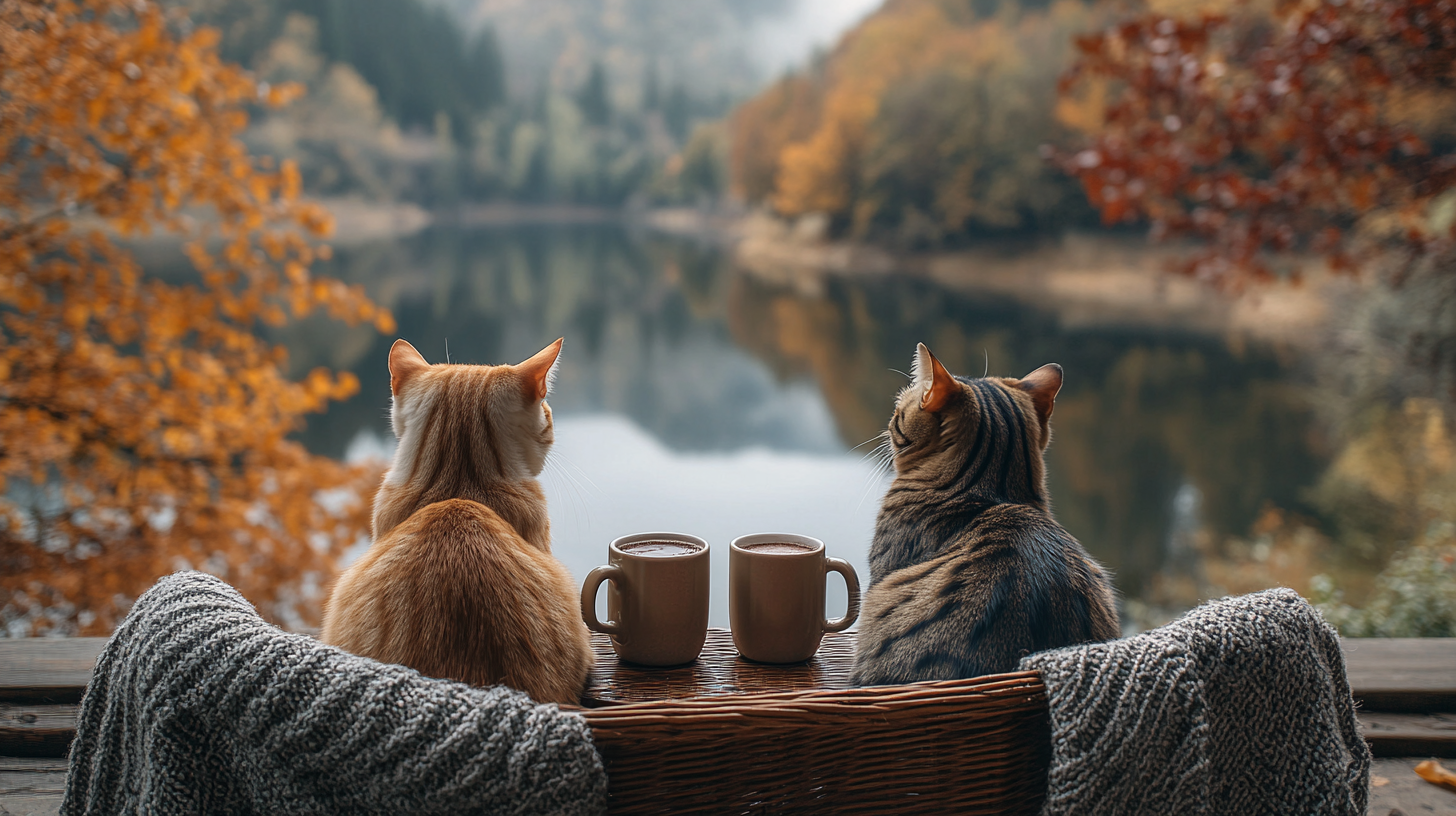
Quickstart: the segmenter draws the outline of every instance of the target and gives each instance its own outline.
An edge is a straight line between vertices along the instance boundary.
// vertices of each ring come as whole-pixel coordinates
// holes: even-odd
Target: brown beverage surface
[[[623,552],[644,557],[670,557],[688,555],[698,552],[699,548],[687,543],[672,541],[660,541],[649,541],[635,542],[619,547]]]
[[[740,547],[750,552],[772,554],[801,554],[813,552],[815,548],[795,543],[785,542],[761,542]]]

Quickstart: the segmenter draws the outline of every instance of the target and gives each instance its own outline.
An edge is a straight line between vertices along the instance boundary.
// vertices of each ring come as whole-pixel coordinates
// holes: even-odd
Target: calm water
[[[1129,327],[1067,327],[1055,316],[1007,299],[951,292],[914,279],[844,280],[794,288],[771,284],[735,269],[715,248],[606,225],[432,231],[394,242],[339,251],[329,273],[363,285],[398,318],[399,332],[431,360],[478,363],[518,362],[561,335],[567,339],[551,403],[557,418],[557,443],[543,480],[550,502],[555,552],[579,580],[604,558],[611,538],[644,530],[677,530],[705,537],[714,547],[713,624],[726,625],[726,549],[731,537],[761,531],[799,532],[824,539],[830,554],[847,559],[867,578],[866,557],[878,502],[888,482],[855,446],[882,430],[917,341],[924,340],[956,372],[978,376],[989,357],[991,373],[1018,376],[1053,360],[1066,368],[1048,459],[1051,490],[1059,520],[1114,572],[1121,591],[1139,598],[1153,575],[1180,556],[1174,544],[1191,525],[1220,534],[1243,534],[1265,503],[1294,507],[1321,465],[1309,442],[1309,408],[1295,379],[1273,354],[1252,347],[1233,350],[1214,337]],[[303,439],[314,451],[339,457],[389,454],[387,350],[394,338],[325,323],[303,323],[284,336],[297,372],[322,364],[356,372],[362,393],[310,422]],[[838,615],[846,599],[836,576],[830,584],[830,612]]]

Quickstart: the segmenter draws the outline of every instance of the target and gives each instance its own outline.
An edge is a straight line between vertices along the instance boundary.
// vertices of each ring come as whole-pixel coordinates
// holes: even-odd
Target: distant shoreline
[[[641,219],[648,228],[669,234],[712,239],[728,247],[737,266],[762,280],[816,290],[828,279],[904,276],[928,280],[955,292],[1004,297],[1051,312],[1067,325],[1137,327],[1224,336],[1232,342],[1250,340],[1300,350],[1310,349],[1320,342],[1333,299],[1356,285],[1349,277],[1331,275],[1320,260],[1305,262],[1305,281],[1300,284],[1276,283],[1241,296],[1220,292],[1201,282],[1169,271],[1170,264],[1190,248],[1178,245],[1155,245],[1140,237],[1072,229],[1062,234],[986,240],[970,248],[922,253],[895,253],[870,245],[826,239],[822,224],[804,218],[793,224],[761,213],[725,215],[683,209],[650,211]]]
[[[334,214],[335,230],[328,242],[342,246],[402,238],[435,226],[466,228],[517,226],[531,224],[601,224],[630,220],[632,216],[628,211],[611,208],[555,204],[524,204],[504,202],[464,203],[459,206],[430,211],[411,203],[379,203],[350,198],[315,200]]]
[[[1007,239],[989,238],[969,248],[923,253],[894,253],[875,246],[826,238],[823,221],[808,217],[791,223],[757,211],[718,211],[689,208],[612,208],[549,204],[473,203],[433,212],[411,203],[376,203],[354,198],[314,199],[334,214],[335,230],[326,242],[341,247],[401,239],[434,227],[478,228],[548,225],[615,224],[717,244],[730,255],[736,267],[762,280],[805,290],[820,290],[828,279],[903,276],[931,281],[952,291],[1011,299],[1053,313],[1067,325],[1136,327],[1191,332],[1307,350],[1322,340],[1331,302],[1357,285],[1350,279],[1329,274],[1319,263],[1311,262],[1303,285],[1275,284],[1239,297],[1218,292],[1198,281],[1167,272],[1168,265],[1187,247],[1151,244],[1137,237],[1088,231]]]

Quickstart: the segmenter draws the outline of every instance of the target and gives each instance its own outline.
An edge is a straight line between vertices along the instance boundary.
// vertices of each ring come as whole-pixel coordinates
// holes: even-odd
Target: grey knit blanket
[[[584,719],[502,687],[484,689],[424,677],[409,669],[357,657],[270,625],[231,586],[201,573],[181,573],[162,579],[135,604],[102,653],[82,703],[61,814],[157,814],[593,814],[605,812],[607,778]]]
[[[1337,634],[1305,600],[1291,590],[1271,590],[1208,603],[1165,627],[1125,640],[1048,651],[1023,658],[1020,667],[1041,672],[1049,695],[1053,749],[1044,814],[1344,814],[1366,816],[1370,754],[1360,735]]]

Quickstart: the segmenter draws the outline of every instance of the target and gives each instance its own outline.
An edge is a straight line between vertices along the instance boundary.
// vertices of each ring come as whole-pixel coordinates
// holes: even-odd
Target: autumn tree
[[[285,376],[285,352],[260,336],[263,329],[315,312],[392,330],[392,319],[355,288],[310,275],[310,264],[327,250],[314,242],[331,228],[326,212],[301,200],[298,170],[251,157],[237,138],[253,105],[283,105],[295,89],[262,85],[216,55],[217,34],[142,0],[0,0],[0,422],[0,610],[10,634],[105,634],[154,579],[182,566],[204,569],[229,580],[276,621],[305,626],[316,616],[317,596],[342,549],[367,533],[367,504],[377,472],[315,457],[289,438],[304,416],[357,389],[353,377],[316,369],[300,382]],[[196,274],[189,280],[161,280],[145,274],[124,244],[159,232],[183,238]]]
[[[1186,272],[1235,288],[1276,275],[1270,260],[1284,252],[1310,250],[1326,253],[1338,266],[1350,267],[1357,232],[1373,248],[1393,242],[1420,250],[1440,247],[1452,237],[1451,192],[1456,179],[1456,134],[1449,128],[1456,108],[1456,8],[1451,0],[1310,0],[1274,8],[1243,7],[1230,16],[1176,17],[1150,14],[1080,39],[1081,58],[1062,82],[1065,95],[1098,85],[1115,87],[1099,132],[1082,149],[1056,154],[1056,160],[1079,179],[1108,224],[1149,219],[1155,235],[1190,235],[1203,240],[1205,247],[1186,261]]]
[[[829,215],[837,229],[850,236],[913,246],[934,245],[975,230],[1027,229],[1082,219],[1088,210],[1074,184],[1045,164],[1037,147],[1068,132],[1056,107],[1057,78],[1070,60],[1072,35],[1094,25],[1104,12],[1080,2],[1010,4],[999,14],[972,0],[906,0],[887,4],[847,34],[820,63],[780,81],[738,109],[733,118],[731,166],[734,191],[789,218],[815,212]]]

